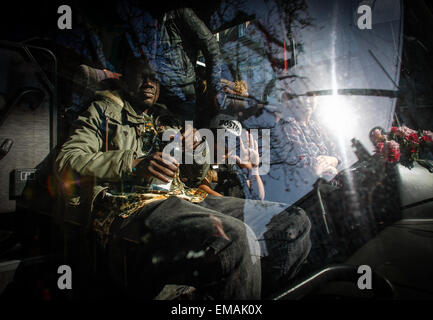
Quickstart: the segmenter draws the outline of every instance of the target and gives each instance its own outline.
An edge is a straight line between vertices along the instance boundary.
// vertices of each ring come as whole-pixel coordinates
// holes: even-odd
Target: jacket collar
[[[115,90],[111,91],[107,90],[97,92],[97,94],[105,100],[110,100],[110,106],[106,108],[105,115],[111,119],[119,123],[122,123],[122,110],[126,115],[127,121],[133,123],[137,123],[137,124],[146,122],[152,119],[153,117],[143,112],[139,116],[129,102],[123,98],[119,90]],[[167,106],[157,103],[153,105],[162,109],[167,110]]]

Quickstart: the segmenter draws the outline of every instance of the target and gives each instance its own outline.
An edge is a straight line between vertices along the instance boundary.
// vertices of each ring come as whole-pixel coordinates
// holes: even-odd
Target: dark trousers
[[[293,274],[306,257],[310,249],[309,235],[310,223],[303,210],[294,211],[279,204],[226,197],[217,197],[209,196],[201,204],[194,204],[176,197],[150,204],[134,215],[126,219],[118,218],[113,224],[111,230],[112,236],[107,245],[107,264],[110,276],[130,293],[137,297],[152,298],[160,291],[165,284],[183,284],[195,287],[201,294],[210,296],[215,299],[261,299],[262,275],[261,260],[265,255],[273,258],[269,268],[281,268]],[[274,224],[276,228],[269,229],[266,224]],[[253,219],[257,214],[254,209],[262,215],[257,219]],[[269,204],[273,204],[273,210],[268,210]],[[275,216],[280,219],[275,223]],[[276,239],[276,243],[271,242]]]

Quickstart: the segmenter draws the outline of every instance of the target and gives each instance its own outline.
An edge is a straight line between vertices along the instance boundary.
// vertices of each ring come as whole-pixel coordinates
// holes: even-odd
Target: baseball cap
[[[236,120],[232,116],[225,114],[220,114],[216,116],[210,121],[209,129],[223,129],[227,132],[234,135],[235,136],[241,136],[242,128],[242,126],[240,122]]]

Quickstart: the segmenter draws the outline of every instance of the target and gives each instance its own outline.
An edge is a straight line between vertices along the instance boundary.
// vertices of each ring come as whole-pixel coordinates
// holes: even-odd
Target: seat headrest
[[[73,85],[72,92],[77,95],[81,99],[86,99],[94,95],[96,91],[99,91],[107,89],[105,85],[106,81],[109,80],[118,81],[122,75],[105,69],[98,69],[85,65],[79,65],[78,70],[74,73],[73,80]]]

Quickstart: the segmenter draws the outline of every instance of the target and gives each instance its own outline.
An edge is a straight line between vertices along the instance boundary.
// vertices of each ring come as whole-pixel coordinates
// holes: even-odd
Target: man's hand
[[[224,79],[220,80],[222,87],[223,85],[224,92],[231,94],[243,96],[247,97],[248,95],[248,86],[247,82],[243,80],[239,81],[232,82],[228,80]]]
[[[260,157],[258,149],[258,143],[250,133],[246,132],[246,136],[247,146],[244,145],[242,139],[240,139],[240,145],[241,157],[234,155],[233,157],[236,161],[237,165],[241,168],[244,168],[250,170],[259,166],[260,162]]]
[[[154,177],[168,183],[174,178],[178,169],[179,165],[176,160],[172,157],[168,155],[161,152],[157,152],[146,158],[141,158],[134,160],[132,166],[135,170],[136,175],[140,177]]]
[[[336,168],[338,164],[338,159],[332,156],[327,156],[321,155],[316,158],[317,162],[317,164],[315,168],[316,175],[320,175],[326,172],[333,174],[337,174],[338,172]]]

